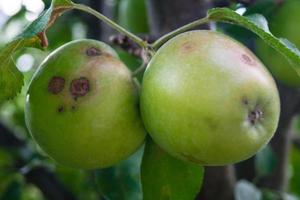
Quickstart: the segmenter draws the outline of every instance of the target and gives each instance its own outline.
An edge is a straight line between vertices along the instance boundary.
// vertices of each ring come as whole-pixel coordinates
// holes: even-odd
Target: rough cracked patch
[[[61,92],[63,90],[65,83],[65,79],[61,77],[57,76],[53,76],[49,82],[48,87],[48,91],[53,94],[57,94]]]
[[[89,84],[89,80],[85,77],[80,77],[82,78],[72,80],[70,87],[70,91],[72,95],[75,99],[78,97],[84,96],[88,93],[90,88]]]

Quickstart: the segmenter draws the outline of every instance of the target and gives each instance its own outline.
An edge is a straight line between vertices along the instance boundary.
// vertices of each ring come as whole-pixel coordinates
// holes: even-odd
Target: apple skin
[[[155,142],[174,157],[203,165],[214,166],[230,164],[249,158],[266,145],[273,135],[277,127],[280,109],[280,102],[278,92],[273,78],[252,52],[236,41],[222,34],[210,31],[191,31],[179,35],[169,41],[161,47],[151,60],[145,72],[141,92],[141,112],[145,127]]]
[[[146,134],[140,116],[138,102],[139,101],[137,88],[131,77],[131,73],[127,68],[118,58],[114,50],[104,43],[98,41],[85,39],[71,42],[59,48],[49,55],[41,65],[34,76],[30,85],[26,99],[25,115],[26,119],[26,124],[32,136],[42,149],[51,157],[58,162],[65,165],[76,168],[91,169],[107,167],[113,165],[126,158],[138,149],[143,142]]]
[[[287,0],[280,4],[271,17],[269,21],[270,30],[275,36],[280,37],[287,38],[291,42],[295,44],[299,49],[300,45],[300,28],[299,24],[300,18],[300,0]],[[297,73],[291,66],[284,56],[275,51],[272,47],[268,46],[263,40],[259,39],[256,41],[257,47],[257,54],[262,60],[274,76],[276,78],[287,86],[296,87],[300,87],[300,77]]]

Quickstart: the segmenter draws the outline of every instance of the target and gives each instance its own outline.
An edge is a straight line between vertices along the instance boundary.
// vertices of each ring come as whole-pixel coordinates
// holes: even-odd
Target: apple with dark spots
[[[300,0],[286,0],[279,4],[277,9],[275,9],[270,19],[268,20],[271,32],[277,37],[281,37],[287,39],[293,43],[300,49],[300,28],[299,24],[300,20]],[[281,82],[288,86],[295,87],[300,87],[300,77],[283,55],[279,54],[278,52],[268,45],[262,40],[258,38],[257,43],[257,52],[258,56],[262,59],[266,66],[274,76],[276,78]]]
[[[113,49],[104,43],[98,41],[85,39],[71,42],[61,47],[49,55],[41,65],[34,76],[30,85],[26,101],[26,124],[32,136],[42,149],[51,157],[58,162],[62,164],[77,168],[89,169],[102,168],[113,165],[126,158],[138,149],[143,142],[146,134],[140,117],[138,105],[138,93],[137,88],[131,76],[131,72],[127,68],[119,59],[117,55]]]
[[[238,162],[250,157],[266,145],[273,135],[277,127],[280,110],[280,102],[277,88],[271,75],[253,53],[241,44],[227,36],[220,33],[209,31],[191,31],[179,35],[170,40],[159,49],[150,62],[144,74],[141,93],[141,112],[145,127],[155,142],[159,144],[162,148],[175,157],[203,165],[212,166],[225,165]]]

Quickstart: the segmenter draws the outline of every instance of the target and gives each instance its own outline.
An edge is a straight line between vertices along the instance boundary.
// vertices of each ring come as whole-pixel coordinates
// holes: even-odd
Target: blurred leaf
[[[262,196],[261,192],[257,189],[255,185],[252,184],[252,183],[245,180],[241,180],[237,182],[234,189],[234,195],[236,200],[261,200],[261,196]]]
[[[149,32],[149,28],[146,9],[145,0],[121,0],[119,4],[119,13],[118,18],[119,24],[130,31],[134,33],[147,33]]]
[[[22,186],[21,182],[14,180],[16,181],[11,182],[9,186],[7,188],[3,195],[1,196],[1,200],[21,200],[22,190]]]
[[[290,162],[292,174],[291,173],[291,178],[289,182],[289,188],[290,192],[294,193],[300,196],[300,192],[299,188],[300,184],[300,151],[296,146],[292,147],[290,155]]]
[[[264,176],[266,176],[270,174],[275,170],[277,163],[277,161],[276,156],[270,146],[267,146],[261,150],[256,154],[255,159],[255,166],[256,172],[259,177]]]
[[[139,172],[141,160],[142,159],[143,147],[134,154],[131,157],[117,165],[109,168],[98,170],[95,172],[97,184],[98,184],[98,188],[103,196],[108,199],[114,200],[116,199],[133,200],[137,200],[142,199],[140,183],[140,170]]]
[[[144,200],[151,200],[155,199],[164,200],[190,200],[195,198],[201,187],[204,173],[204,168],[198,165],[181,161],[174,158],[165,152],[149,138],[146,145],[142,163],[141,172],[141,176]]]
[[[57,174],[59,179],[67,189],[69,189],[74,195],[79,197],[81,193],[82,193],[87,189],[85,185],[87,181],[87,174],[85,171],[71,168],[59,165],[58,167],[57,165],[56,172]]]
[[[285,39],[281,39],[277,38],[270,33],[268,27],[267,22],[262,15],[257,14],[246,17],[240,15],[232,10],[225,8],[213,8],[208,11],[208,18],[212,20],[222,22],[229,23],[241,26],[253,32],[263,39],[266,43],[272,47],[286,57],[291,63],[295,71],[300,75],[300,51],[293,45]]]

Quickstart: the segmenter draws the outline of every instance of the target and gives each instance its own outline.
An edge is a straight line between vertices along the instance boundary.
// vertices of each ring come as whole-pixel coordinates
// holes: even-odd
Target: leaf
[[[260,151],[259,151],[255,157],[255,168],[258,176],[266,176],[272,173],[275,169],[277,164],[277,160],[275,155],[273,151],[270,146],[267,146]]]
[[[198,165],[184,162],[180,160],[175,159],[165,152],[149,138],[146,144],[145,151],[143,157],[141,169],[141,175],[143,194],[143,199],[146,200],[160,199],[161,200],[190,200],[195,198],[202,184],[203,176],[204,172],[204,168]]]
[[[138,200],[142,199],[140,184],[140,173],[139,169],[140,169],[141,160],[144,148],[140,148],[140,149],[127,159],[123,161],[115,166],[108,168],[97,170],[95,172],[95,177],[98,188],[97,189],[104,197],[106,199],[129,199]]]
[[[262,195],[261,191],[256,188],[256,186],[249,182],[245,180],[241,180],[237,182],[234,189],[234,195],[236,200],[261,200]]]
[[[251,15],[246,17],[240,15],[232,10],[228,8],[213,8],[208,11],[208,18],[214,21],[229,23],[241,26],[255,33],[261,38],[269,45],[279,52],[288,59],[295,71],[300,75],[300,53],[296,46],[294,45],[286,39],[280,39],[273,36],[269,30],[268,26],[267,21],[262,15],[256,14]]]
[[[42,33],[41,35],[45,37],[40,37],[36,36],[45,31],[49,25],[50,21],[52,23],[54,22],[50,20],[54,20],[57,16],[67,9],[71,8],[72,4],[71,0],[54,0],[51,5],[49,9],[45,11],[35,20],[28,26],[27,26],[23,32],[16,37],[13,41],[8,44],[1,50],[0,55],[0,104],[9,99],[13,98],[21,89],[23,85],[23,75],[17,68],[14,62],[13,57],[14,53],[19,50],[25,47],[40,47],[40,42],[43,43],[46,38]]]

